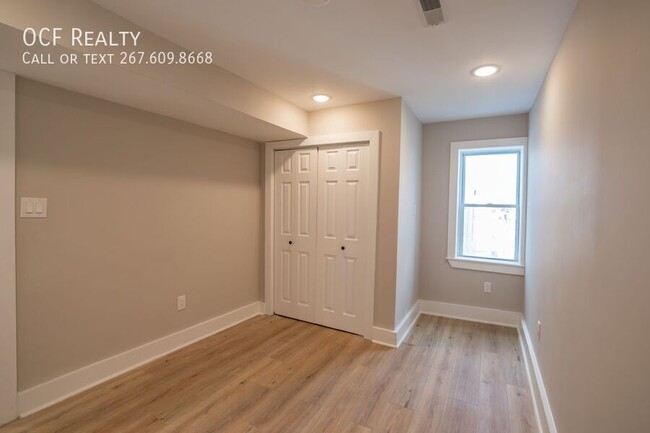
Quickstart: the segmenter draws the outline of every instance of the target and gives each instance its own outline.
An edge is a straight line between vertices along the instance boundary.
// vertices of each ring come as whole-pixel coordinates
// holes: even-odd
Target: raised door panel
[[[316,313],[316,322],[332,327],[356,333],[364,333],[365,315],[364,300],[373,295],[366,293],[366,272],[368,256],[367,245],[369,236],[363,232],[363,221],[367,214],[367,202],[369,174],[369,158],[367,146],[326,148],[319,152],[319,192],[318,219],[320,223],[318,227],[318,285]]]
[[[295,150],[277,151],[275,157],[275,223],[274,282],[274,309],[277,314],[309,321],[314,321],[314,307],[316,272],[316,257],[317,155],[317,149],[301,149]]]
[[[280,297],[280,301],[284,303],[290,303],[292,300],[292,265],[291,251],[288,249],[284,249],[280,251],[279,263],[280,267],[279,279],[280,281],[279,289]]]

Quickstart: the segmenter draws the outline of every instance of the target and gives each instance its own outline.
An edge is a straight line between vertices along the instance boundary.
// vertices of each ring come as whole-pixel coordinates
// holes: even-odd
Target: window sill
[[[525,273],[525,266],[518,264],[512,264],[488,260],[484,260],[460,258],[449,258],[448,256],[447,260],[452,267],[455,268],[489,272],[505,274],[518,275],[523,276]]]

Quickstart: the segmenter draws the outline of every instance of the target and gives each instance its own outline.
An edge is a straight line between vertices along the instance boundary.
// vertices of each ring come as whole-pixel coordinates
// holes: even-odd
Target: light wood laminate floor
[[[0,433],[17,432],[216,432],[220,433],[303,432],[367,433],[374,432],[402,432],[451,433],[472,432],[519,433],[536,431],[530,394],[515,329],[422,315],[408,340],[397,350],[374,344],[357,336],[277,316],[259,316],[169,355],[33,415],[0,428]]]

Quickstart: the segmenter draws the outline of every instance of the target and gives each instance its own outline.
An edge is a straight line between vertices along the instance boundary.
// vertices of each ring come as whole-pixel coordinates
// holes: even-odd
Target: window
[[[527,138],[514,138],[512,139],[488,140],[451,143],[450,168],[450,186],[448,260],[452,267],[520,275],[524,275],[524,253],[526,150]]]

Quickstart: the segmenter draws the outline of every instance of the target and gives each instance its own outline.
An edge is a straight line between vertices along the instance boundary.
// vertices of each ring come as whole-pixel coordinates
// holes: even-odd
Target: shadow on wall
[[[91,172],[110,172],[124,176],[178,178],[259,186],[258,179],[242,172],[241,165],[237,164],[238,155],[258,154],[260,144],[243,138],[87,96],[74,93],[40,83],[18,78],[17,83],[17,115],[36,107],[32,114],[39,116],[39,128],[17,128],[17,142],[30,144],[29,159],[21,158],[25,153],[18,149],[22,164],[37,164]],[[73,130],[75,136],[83,139],[73,141],[66,139]],[[24,119],[17,118],[18,125],[24,124]],[[157,139],[154,143],[150,138],[153,133]],[[196,153],[204,155],[197,160]]]

